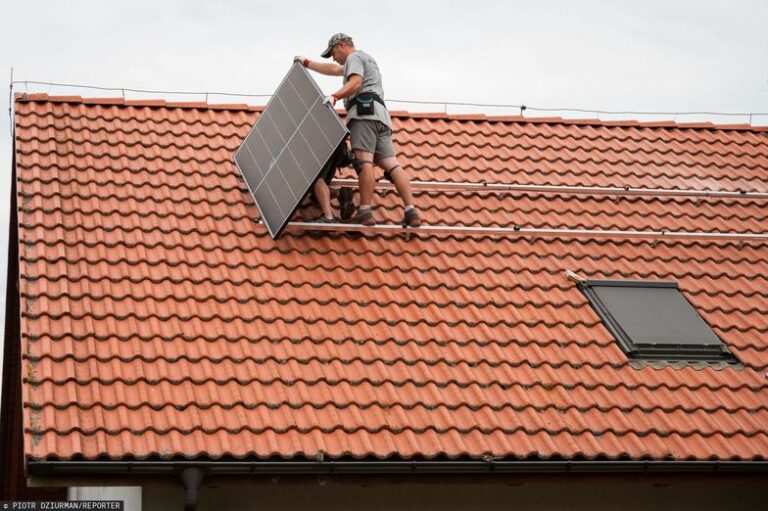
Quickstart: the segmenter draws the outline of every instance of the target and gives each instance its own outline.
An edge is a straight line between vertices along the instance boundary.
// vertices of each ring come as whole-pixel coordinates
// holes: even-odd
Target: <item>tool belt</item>
[[[374,101],[379,103],[386,108],[384,101],[378,94],[371,92],[363,92],[350,99],[350,109],[357,104],[357,115],[373,115],[375,112]]]

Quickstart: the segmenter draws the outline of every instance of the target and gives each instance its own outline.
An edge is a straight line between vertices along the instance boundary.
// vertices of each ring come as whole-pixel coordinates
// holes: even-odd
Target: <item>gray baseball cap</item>
[[[335,45],[344,42],[348,42],[352,43],[352,37],[344,33],[336,33],[329,39],[328,46],[324,52],[321,55],[322,58],[329,58]]]

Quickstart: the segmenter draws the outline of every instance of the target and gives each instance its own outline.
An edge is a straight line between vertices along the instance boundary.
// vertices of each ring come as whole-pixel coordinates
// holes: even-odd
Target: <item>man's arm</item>
[[[336,76],[343,76],[344,71],[344,67],[336,63],[331,62],[329,63],[312,61],[308,59],[304,59],[302,64],[309,69],[325,75]]]
[[[347,97],[352,96],[361,89],[363,84],[363,77],[357,74],[349,75],[349,79],[345,85],[332,95],[338,99],[342,99]]]

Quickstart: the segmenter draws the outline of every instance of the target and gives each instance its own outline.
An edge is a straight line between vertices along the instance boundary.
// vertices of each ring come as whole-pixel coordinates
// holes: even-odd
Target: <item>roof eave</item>
[[[312,475],[318,474],[331,475],[350,474],[361,475],[402,474],[419,475],[452,474],[498,474],[615,473],[740,473],[768,472],[768,460],[723,461],[718,460],[686,461],[625,460],[619,461],[458,461],[279,461],[190,461],[29,461],[29,473],[38,476],[64,476],[97,474],[101,476],[114,475],[176,475],[186,468],[195,467],[202,469],[207,475]]]

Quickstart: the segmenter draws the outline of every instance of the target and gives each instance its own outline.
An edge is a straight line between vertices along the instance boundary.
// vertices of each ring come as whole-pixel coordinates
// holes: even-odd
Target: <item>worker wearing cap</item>
[[[391,119],[383,99],[384,94],[381,76],[377,63],[370,55],[355,48],[352,38],[342,32],[331,36],[325,51],[320,55],[324,58],[332,57],[335,63],[317,62],[301,57],[294,58],[307,68],[325,75],[343,76],[343,86],[324,100],[333,107],[338,99],[343,99],[348,118],[347,125],[351,134],[352,151],[362,166],[359,174],[360,202],[354,222],[366,225],[375,225],[375,221],[371,207],[375,184],[373,163],[382,168],[387,179],[393,182],[403,202],[405,210],[403,224],[412,227],[420,226],[420,216],[414,206],[410,180],[398,162],[392,140],[392,128]],[[326,196],[330,202],[330,195],[321,191],[317,195],[320,200]],[[351,200],[346,194],[340,199]],[[316,187],[323,187],[320,179]],[[331,210],[328,204],[323,210]]]

